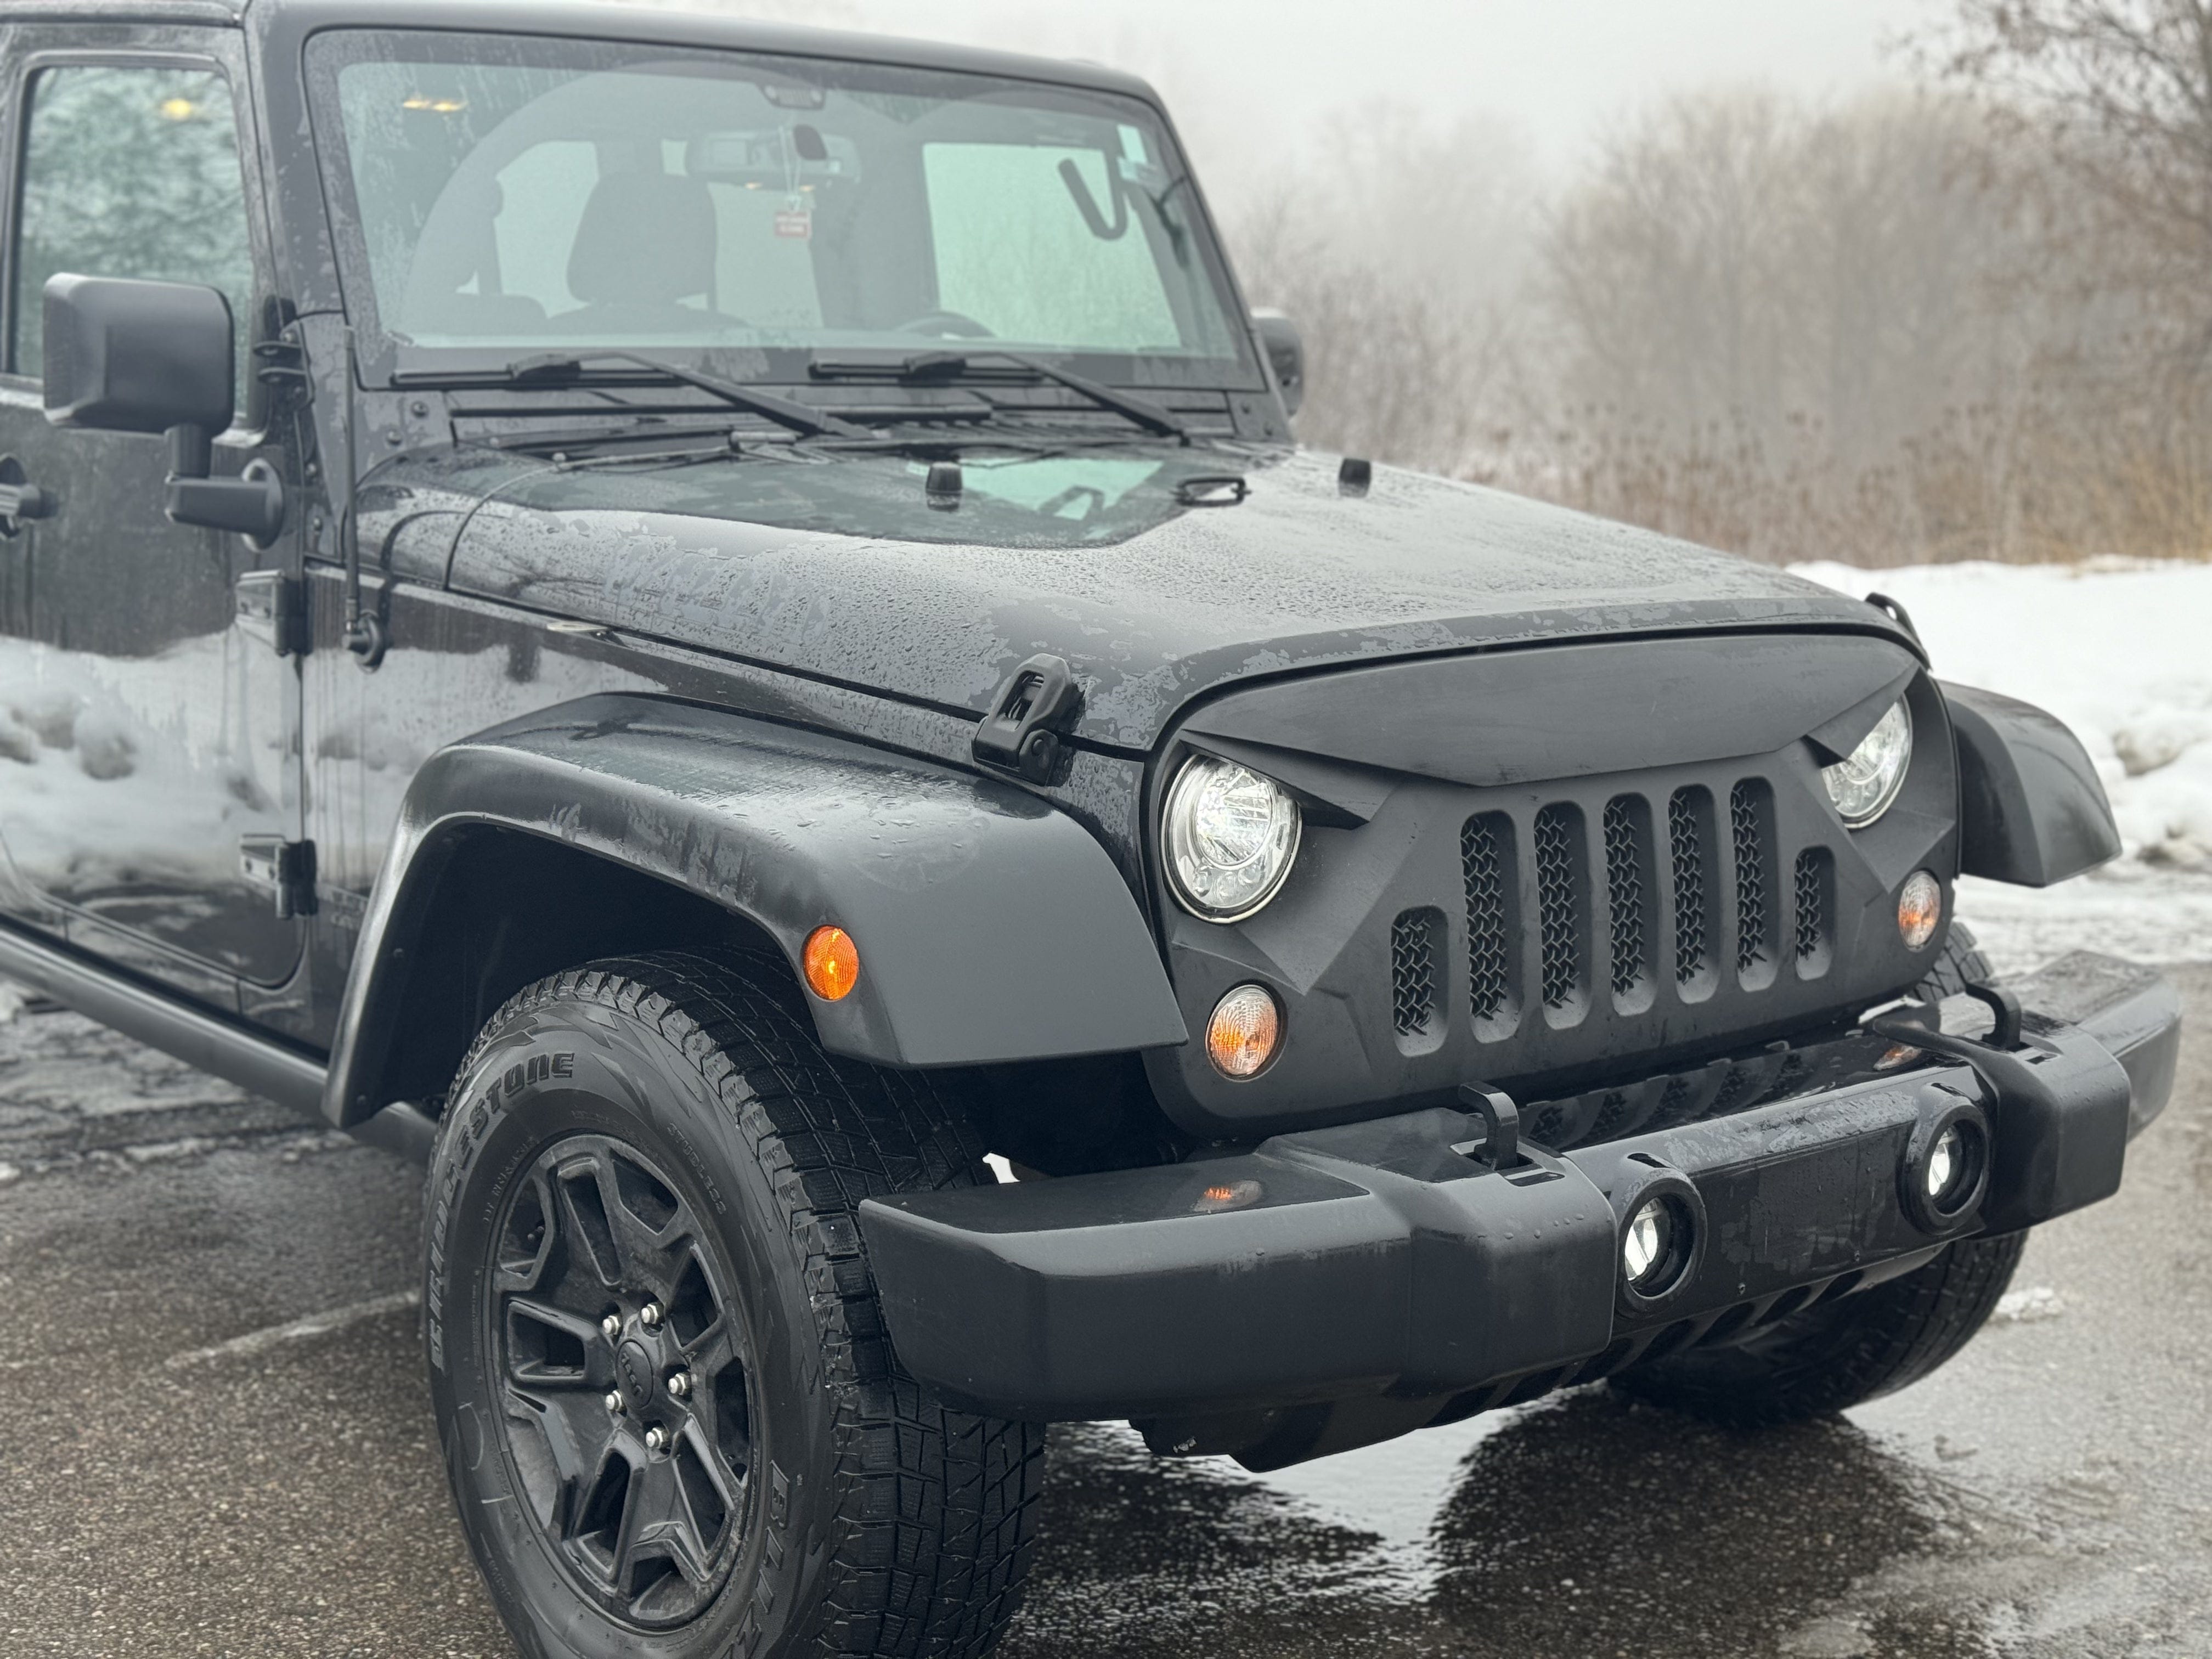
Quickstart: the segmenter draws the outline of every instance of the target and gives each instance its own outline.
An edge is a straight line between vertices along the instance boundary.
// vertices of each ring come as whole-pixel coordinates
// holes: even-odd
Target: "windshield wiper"
[[[866,438],[873,435],[867,428],[781,395],[634,351],[610,349],[574,353],[548,353],[517,359],[490,373],[489,378],[524,384],[538,381],[581,380],[594,362],[627,363],[671,380],[702,390],[732,406],[769,418],[805,436],[827,435]],[[393,375],[394,381],[425,382],[483,378],[465,372],[447,374],[424,371]]]
[[[1113,411],[1158,434],[1190,442],[1189,428],[1182,422],[1149,398],[1114,387],[1024,353],[999,349],[977,350],[931,350],[886,363],[817,359],[811,370],[818,379],[889,377],[905,381],[949,380],[966,373],[978,357],[1004,362],[1079,393],[1099,407]]]

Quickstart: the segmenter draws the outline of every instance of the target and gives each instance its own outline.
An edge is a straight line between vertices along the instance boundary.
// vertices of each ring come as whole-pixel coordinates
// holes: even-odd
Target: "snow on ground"
[[[1857,596],[1880,590],[1909,611],[1942,678],[1996,691],[2042,707],[2071,726],[2094,760],[2111,798],[2124,843],[2123,857],[2107,868],[2041,891],[1970,879],[1960,884],[1960,908],[2004,971],[2019,971],[2069,949],[2094,949],[2149,962],[2212,958],[2212,562],[2100,561],[2076,566],[2023,566],[1976,562],[1873,571],[1832,562],[1795,567],[1796,574]]]

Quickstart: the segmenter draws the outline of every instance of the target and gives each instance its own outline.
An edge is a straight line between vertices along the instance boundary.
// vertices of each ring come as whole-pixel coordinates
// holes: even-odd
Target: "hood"
[[[1364,495],[1341,493],[1334,459],[1309,453],[1127,450],[966,459],[957,507],[930,507],[920,462],[884,453],[811,455],[799,451],[569,463],[465,451],[411,461],[412,489],[474,498],[445,573],[453,588],[978,716],[1012,667],[1038,652],[1066,658],[1085,695],[1077,735],[1102,744],[1148,750],[1185,704],[1217,687],[1316,668],[1540,641],[1743,629],[1855,630],[1905,639],[1879,611],[1778,569],[1486,488],[1379,467]]]

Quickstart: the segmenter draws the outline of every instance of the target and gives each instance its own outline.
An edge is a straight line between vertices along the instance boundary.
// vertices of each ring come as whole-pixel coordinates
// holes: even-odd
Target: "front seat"
[[[568,290],[584,305],[555,319],[564,332],[605,337],[652,333],[711,331],[734,320],[714,311],[680,302],[705,297],[712,305],[718,227],[708,185],[695,179],[662,173],[630,173],[604,175],[594,186],[581,216],[566,270]]]

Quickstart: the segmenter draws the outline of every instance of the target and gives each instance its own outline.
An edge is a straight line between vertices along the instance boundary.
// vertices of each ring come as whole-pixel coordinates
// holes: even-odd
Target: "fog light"
[[[1219,1000],[1208,1022],[1206,1036],[1208,1055],[1223,1075],[1239,1080],[1254,1077],[1267,1066],[1279,1046],[1284,1020],[1274,996],[1263,985],[1246,984],[1231,989]]]
[[[1898,922],[1901,938],[1909,950],[1917,951],[1925,947],[1934,937],[1941,919],[1942,901],[1940,883],[1931,872],[1923,869],[1911,874],[1900,890],[1898,908]]]
[[[1926,1169],[1925,1182],[1929,1199],[1940,1207],[1953,1195],[1966,1168],[1965,1146],[1960,1128],[1955,1124],[1942,1130],[1930,1152]]]
[[[1629,1284],[1641,1291],[1656,1279],[1669,1255],[1674,1224],[1669,1207],[1663,1199],[1655,1199],[1641,1206],[1632,1220],[1623,1240],[1623,1261]]]
[[[1923,1089],[1921,1103],[1927,1114],[1912,1134],[1900,1172],[1901,1196],[1906,1213],[1922,1229],[1937,1234],[1949,1232],[1980,1203],[1987,1188],[1990,1165],[1990,1127],[1980,1110],[1940,1084]]]

